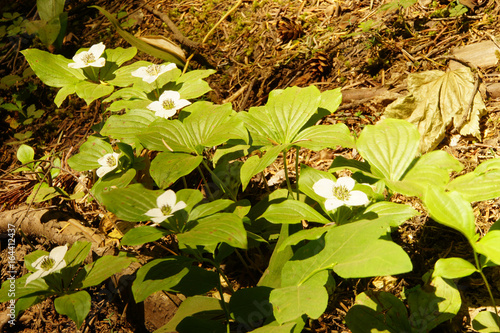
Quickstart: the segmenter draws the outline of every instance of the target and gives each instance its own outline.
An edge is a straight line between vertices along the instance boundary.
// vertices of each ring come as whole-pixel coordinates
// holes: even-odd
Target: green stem
[[[189,189],[188,188],[187,182],[184,175],[182,178],[183,184],[185,189]]]
[[[287,186],[289,193],[289,194],[293,199],[293,192],[290,181],[288,173],[287,158],[287,151],[285,148],[282,153],[283,153],[283,160],[285,175]]]
[[[157,81],[155,81],[156,85],[156,96],[158,100],[160,95],[159,89],[159,86]]]
[[[484,282],[488,292],[490,299],[491,303],[495,310],[495,314],[494,318],[496,323],[499,328],[500,326],[500,319],[496,305],[496,303],[489,284],[486,277],[483,272],[482,269],[481,264],[480,266],[479,261],[477,253],[474,250],[474,256],[476,267],[478,270]]]
[[[213,201],[214,199],[213,195],[210,189],[207,181],[203,173],[203,172],[199,166],[198,164],[197,168],[201,176],[206,188],[207,192],[208,193],[211,200]]]
[[[296,183],[295,181],[296,186],[296,190],[297,200],[299,200],[299,188],[298,184],[299,180],[299,157],[300,147],[295,147],[296,149],[296,156],[295,165]]]
[[[209,167],[206,163],[205,160],[202,160],[202,163],[212,176],[214,180],[216,180],[220,187],[222,191],[230,196],[232,200],[236,202],[237,200],[236,195],[232,193],[220,179]]]

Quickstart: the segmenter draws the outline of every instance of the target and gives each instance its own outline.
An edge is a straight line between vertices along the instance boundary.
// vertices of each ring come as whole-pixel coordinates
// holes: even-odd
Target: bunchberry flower
[[[97,176],[101,178],[106,174],[110,172],[115,169],[118,165],[118,161],[120,154],[116,153],[111,153],[105,155],[97,160],[97,161],[101,166],[96,171]]]
[[[74,62],[69,64],[68,63],[68,67],[73,68],[83,68],[91,66],[92,67],[104,67],[106,60],[100,55],[104,54],[105,46],[102,42],[94,45],[87,51],[83,51],[77,54],[72,58]]]
[[[147,108],[152,111],[155,111],[155,115],[159,117],[168,118],[175,115],[176,111],[192,103],[187,100],[180,98],[180,94],[176,91],[164,91],[160,96],[158,101],[153,102],[148,105]]]
[[[343,205],[350,206],[359,206],[367,204],[369,200],[366,194],[361,191],[352,191],[356,182],[350,177],[340,177],[335,181],[324,178],[319,180],[313,185],[313,189],[316,194],[327,199],[325,202],[325,209],[328,211],[333,210]]]
[[[149,210],[144,214],[149,216],[153,222],[157,225],[162,222],[166,220],[168,217],[173,216],[174,212],[185,208],[186,204],[182,201],[177,202],[177,200],[175,192],[171,190],[167,190],[167,191],[159,196],[156,201],[158,207]]]
[[[32,265],[36,270],[36,272],[32,273],[26,280],[25,286],[32,281],[45,276],[51,273],[58,271],[66,266],[66,261],[65,263],[64,257],[68,249],[66,245],[56,247],[50,251],[49,255],[42,256],[35,261]]]
[[[141,67],[131,73],[132,76],[142,78],[142,80],[148,83],[152,83],[161,75],[177,67],[174,63],[171,63],[167,65],[159,65],[153,64],[149,66]]]

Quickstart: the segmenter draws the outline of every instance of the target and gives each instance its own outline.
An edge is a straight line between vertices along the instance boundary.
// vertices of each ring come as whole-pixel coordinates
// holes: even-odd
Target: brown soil
[[[216,103],[231,102],[237,112],[265,104],[270,90],[289,87],[315,85],[322,91],[342,87],[345,99],[337,112],[323,120],[324,124],[342,122],[358,134],[365,125],[377,123],[386,106],[405,91],[405,79],[409,74],[434,69],[445,70],[449,61],[441,57],[449,55],[452,48],[491,39],[499,34],[497,22],[500,5],[498,1],[461,0],[469,9],[466,14],[451,18],[449,12],[457,3],[422,0],[410,7],[381,10],[388,2],[317,0],[287,1],[153,0],[146,3],[138,0],[113,1],[67,1],[70,23],[61,53],[70,58],[79,47],[88,47],[103,40],[108,48],[130,47],[113,29],[107,20],[88,5],[99,5],[112,13],[127,12],[121,21],[131,20],[130,32],[142,35],[161,35],[178,42],[188,55],[194,54],[190,64],[193,69],[212,68],[218,72],[208,78],[212,90],[207,98]],[[0,169],[5,171],[0,177],[1,214],[28,206],[24,203],[37,181],[30,175],[9,173],[18,165],[15,152],[20,142],[13,134],[34,132],[26,143],[36,147],[37,156],[54,151],[59,153],[65,169],[67,160],[93,131],[91,127],[105,119],[100,102],[87,106],[73,95],[58,110],[53,104],[54,91],[32,77],[23,82],[37,86],[27,100],[46,112],[31,124],[13,128],[11,120],[19,118],[19,114],[1,109],[0,138],[4,143],[1,148]],[[92,309],[82,328],[81,332],[148,332],[160,327],[171,318],[183,296],[157,293],[142,304],[134,304],[129,292],[133,269],[91,290]],[[383,281],[383,289],[396,294],[420,284],[422,275],[430,269],[438,258],[453,256],[469,258],[471,251],[463,238],[452,230],[430,221],[424,215],[405,222],[392,237],[410,254],[414,267],[414,272]],[[466,171],[472,171],[481,161],[499,156],[499,100],[481,88],[489,113],[481,120],[483,141],[462,137],[457,146],[449,146],[449,134],[439,147],[451,154],[464,164]],[[100,217],[106,211],[95,203],[55,200],[48,203],[29,206],[31,210],[40,208],[64,213],[51,221],[61,223],[72,219],[95,231],[104,239],[100,253],[116,250],[118,242],[111,234],[117,227],[114,220]],[[337,278],[338,286],[327,311],[319,320],[311,321],[308,332],[349,332],[343,319],[356,295],[367,289],[380,289],[380,279],[341,280]],[[54,311],[53,301],[49,299],[27,310],[13,327],[4,326],[5,332],[76,332],[75,323]],[[488,305],[485,287],[473,276],[459,281],[463,302],[462,311],[451,321],[439,326],[434,332],[471,332],[469,310]],[[226,269],[236,287],[253,285],[268,261],[259,253],[248,252],[248,257],[256,266],[250,274],[235,263],[228,262]],[[28,66],[15,43],[0,44],[0,76],[11,74],[21,75]],[[22,267],[24,255],[36,249],[50,250],[57,241],[46,234],[27,233],[26,237],[16,236],[18,264]],[[356,157],[356,152],[339,149],[313,153],[301,151],[301,162],[326,171],[335,156]],[[491,200],[474,205],[478,229],[483,235],[500,216],[499,200]],[[153,244],[129,250],[137,254],[142,263],[176,250],[174,240],[164,240]],[[74,178],[81,176],[66,170],[55,181],[68,192],[73,192],[78,183]],[[19,1],[6,11],[17,11],[29,19],[35,16],[35,1]],[[484,83],[492,83],[499,76],[495,65],[479,69]],[[20,84],[0,91],[5,102],[11,102],[14,94],[21,94],[24,86]],[[486,273],[492,282],[495,296],[500,298],[499,269],[491,269]],[[0,234],[2,263],[1,282],[7,277],[6,240]],[[284,164],[279,160],[265,172],[268,179],[277,174]],[[393,200],[408,203],[423,212],[418,201],[400,196]],[[19,46],[43,48],[41,44],[29,39],[26,46],[19,40]],[[234,8],[233,12],[206,37],[222,16]],[[260,188],[249,185],[250,196],[258,196]],[[135,59],[156,60],[140,52]],[[0,306],[0,328],[3,322],[2,316],[7,304]],[[172,24],[179,30],[172,33]],[[26,272],[20,269],[19,276]]]

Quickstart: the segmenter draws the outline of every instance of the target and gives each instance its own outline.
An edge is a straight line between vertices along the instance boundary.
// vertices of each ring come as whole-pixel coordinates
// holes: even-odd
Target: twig
[[[172,32],[175,39],[185,46],[190,48],[197,49],[200,47],[200,44],[191,40],[183,35],[182,33],[177,27],[170,19],[169,16],[153,8],[145,3],[143,5],[145,9],[151,12],[165,22]]]

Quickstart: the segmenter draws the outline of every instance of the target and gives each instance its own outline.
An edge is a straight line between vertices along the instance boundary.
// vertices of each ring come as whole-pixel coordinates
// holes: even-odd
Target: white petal
[[[165,206],[174,207],[176,203],[176,196],[175,192],[171,190],[167,190],[167,191],[158,197],[156,201],[159,208],[161,208]]]
[[[167,119],[171,117],[176,114],[176,110],[175,109],[171,109],[165,110],[167,109],[163,109],[155,112],[155,116],[160,117]]]
[[[152,111],[159,112],[164,110],[161,101],[155,101],[151,103],[147,106],[148,109]]]
[[[171,212],[173,213],[180,210],[184,209],[187,205],[182,201],[180,201],[176,203],[174,207],[173,207]]]
[[[32,267],[36,269],[36,270],[40,270],[41,268],[40,266],[43,261],[49,258],[49,255],[44,255],[40,257],[32,263]]]
[[[105,45],[101,42],[92,46],[91,47],[88,52],[93,54],[95,58],[99,58],[104,52],[105,48]]]
[[[87,67],[87,65],[83,63],[79,62],[80,63],[73,62],[75,63],[69,63],[68,66],[69,68],[73,68],[77,69]]]
[[[105,166],[103,166],[97,169],[96,172],[97,176],[100,178],[101,178],[108,173],[112,171],[116,168],[116,165],[111,167]]]
[[[179,100],[175,102],[175,109],[177,110],[182,108],[191,104],[191,102],[187,100],[183,99],[179,99]]]
[[[159,101],[162,102],[166,100],[174,100],[174,103],[181,98],[179,92],[175,91],[171,91],[167,90],[162,93],[159,98]]]
[[[358,206],[365,205],[370,202],[367,196],[364,192],[355,190],[357,191],[352,191],[351,190],[349,199],[346,201],[346,205],[349,206]]]
[[[41,277],[44,272],[43,270],[39,270],[33,273],[26,279],[25,286],[32,281],[37,279]]]
[[[160,208],[154,208],[149,210],[145,213],[143,213],[149,217],[153,218],[162,217],[164,216]]]
[[[90,52],[84,51],[83,51],[79,53],[74,55],[72,59],[73,61],[79,65],[82,65],[87,66],[87,65],[83,60],[88,54]]]
[[[170,63],[166,65],[161,65],[161,71],[160,73],[162,74],[166,72],[177,68],[177,67],[175,63]]]
[[[345,204],[345,202],[334,197],[335,198],[330,198],[325,201],[325,209],[328,211],[333,210]]]
[[[354,188],[355,184],[355,180],[350,177],[341,177],[337,179],[336,186],[343,186],[348,189],[347,190],[351,191]]]
[[[152,75],[142,76],[143,81],[144,81],[150,84],[154,82],[157,78],[158,77],[157,75],[151,76]]]
[[[329,198],[333,198],[333,187],[335,186],[335,182],[331,180],[326,178],[323,178],[319,180],[313,185],[313,189],[316,194],[322,196],[320,197]]]
[[[53,272],[55,272],[60,270],[65,267],[66,267],[66,263],[65,260],[62,260],[56,264],[53,268],[48,271]]]
[[[55,260],[56,263],[63,261],[65,255],[68,249],[67,245],[63,245],[65,246],[59,246],[51,250],[49,257],[54,260]]]
[[[106,60],[103,58],[99,58],[93,62],[89,63],[89,66],[94,67],[103,67],[105,64]]]

